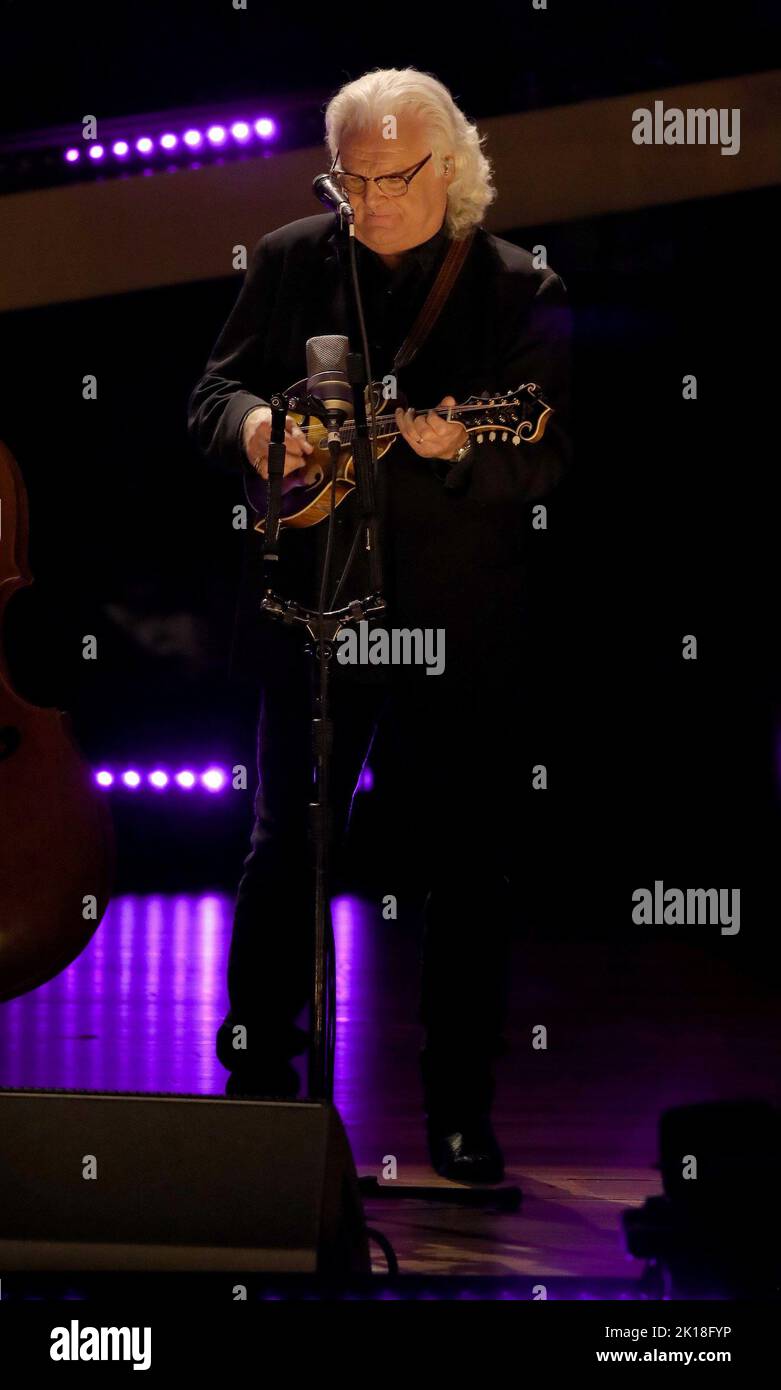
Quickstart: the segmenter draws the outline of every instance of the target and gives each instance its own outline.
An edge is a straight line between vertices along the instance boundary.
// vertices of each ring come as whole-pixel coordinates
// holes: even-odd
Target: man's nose
[[[365,205],[370,211],[378,210],[387,200],[385,196],[380,191],[376,183],[371,180],[366,184],[364,198]]]

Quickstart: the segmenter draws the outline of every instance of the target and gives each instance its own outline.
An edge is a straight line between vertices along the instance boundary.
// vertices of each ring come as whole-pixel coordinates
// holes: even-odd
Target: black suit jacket
[[[431,334],[411,364],[399,373],[399,393],[417,409],[431,408],[447,393],[462,401],[473,393],[505,391],[534,380],[555,412],[541,441],[534,445],[488,442],[477,447],[475,461],[449,486],[400,439],[380,463],[380,502],[388,611],[384,626],[445,627],[449,674],[499,670],[522,633],[527,596],[526,574],[532,537],[530,504],[552,492],[569,463],[569,375],[571,317],[563,282],[551,269],[535,269],[530,253],[479,228],[462,272]],[[242,423],[249,411],[306,374],[305,342],[311,335],[348,332],[335,219],[328,213],[295,221],[263,237],[255,247],[242,289],[189,402],[189,431],[207,460],[238,475],[248,468],[241,446]],[[249,530],[246,567],[237,617],[234,670],[255,673],[279,652],[268,619],[258,617],[258,600],[264,586],[260,536]],[[287,595],[312,603],[326,526],[286,534],[274,587]],[[374,379],[388,370],[396,344],[383,339],[376,310],[383,283],[395,284],[375,255],[359,244],[360,262],[374,288],[366,303]],[[355,530],[355,512],[348,502],[339,508],[334,572],[338,574]],[[425,262],[408,298],[408,330],[436,272],[439,255]],[[347,598],[366,593],[366,573],[358,568],[347,587]],[[431,246],[445,250],[441,236]]]

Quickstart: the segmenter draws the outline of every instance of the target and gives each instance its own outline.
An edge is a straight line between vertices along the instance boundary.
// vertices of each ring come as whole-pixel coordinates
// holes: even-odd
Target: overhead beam
[[[781,177],[781,72],[773,71],[486,119],[478,124],[487,137],[486,150],[494,164],[499,195],[485,222],[491,230],[546,224],[743,191],[777,183]],[[311,193],[311,178],[324,167],[324,149],[316,147],[150,176],[132,175],[9,195],[0,200],[4,244],[0,264],[0,312],[231,275],[235,245],[252,246],[265,231],[318,211]],[[638,145],[632,142],[632,113],[638,108],[652,109],[658,99],[668,108],[736,108],[740,111],[741,143],[738,155],[722,155],[719,145]]]

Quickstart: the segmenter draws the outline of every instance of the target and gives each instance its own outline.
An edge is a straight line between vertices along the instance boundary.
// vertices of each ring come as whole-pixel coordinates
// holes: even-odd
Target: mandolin
[[[334,468],[327,443],[328,433],[321,421],[312,415],[297,413],[292,408],[289,413],[314,447],[304,466],[293,475],[297,481],[281,498],[280,528],[302,528],[314,526],[328,517],[331,507],[331,492],[335,490],[335,506],[339,506],[356,486],[352,451],[356,423],[350,418],[339,428],[340,452]],[[503,395],[470,396],[463,404],[435,410],[443,419],[460,421],[479,444],[498,439],[515,445],[536,443],[542,436],[553,409],[542,400],[537,384],[529,383]],[[398,402],[395,398],[387,399],[381,384],[371,383],[376,425],[374,436],[377,460],[381,459],[400,435],[393,413]],[[268,494],[268,482],[247,465],[244,482],[247,501],[258,518],[253,529],[263,533]],[[294,404],[297,391],[306,394],[306,380],[297,383],[286,393]],[[367,418],[371,427],[367,386]]]
[[[107,907],[114,865],[114,842],[109,812],[103,797],[92,782],[90,770],[76,745],[65,714],[28,703],[13,688],[0,641],[0,1001],[11,999],[43,984],[69,965],[89,942]],[[0,442],[0,621],[12,594],[32,581],[27,565],[28,505],[22,476],[10,451]]]

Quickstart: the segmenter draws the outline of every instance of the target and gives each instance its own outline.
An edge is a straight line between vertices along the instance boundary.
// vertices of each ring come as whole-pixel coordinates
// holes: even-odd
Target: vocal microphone
[[[352,417],[354,412],[352,388],[347,375],[347,355],[349,344],[346,335],[331,334],[310,338],[306,344],[307,382],[307,396],[321,408],[312,411],[325,424],[328,431],[328,445],[340,444],[339,429],[346,419]]]
[[[315,177],[312,187],[315,195],[322,203],[338,213],[341,223],[347,222],[351,227],[354,222],[354,209],[338,184],[330,174],[322,174]]]

